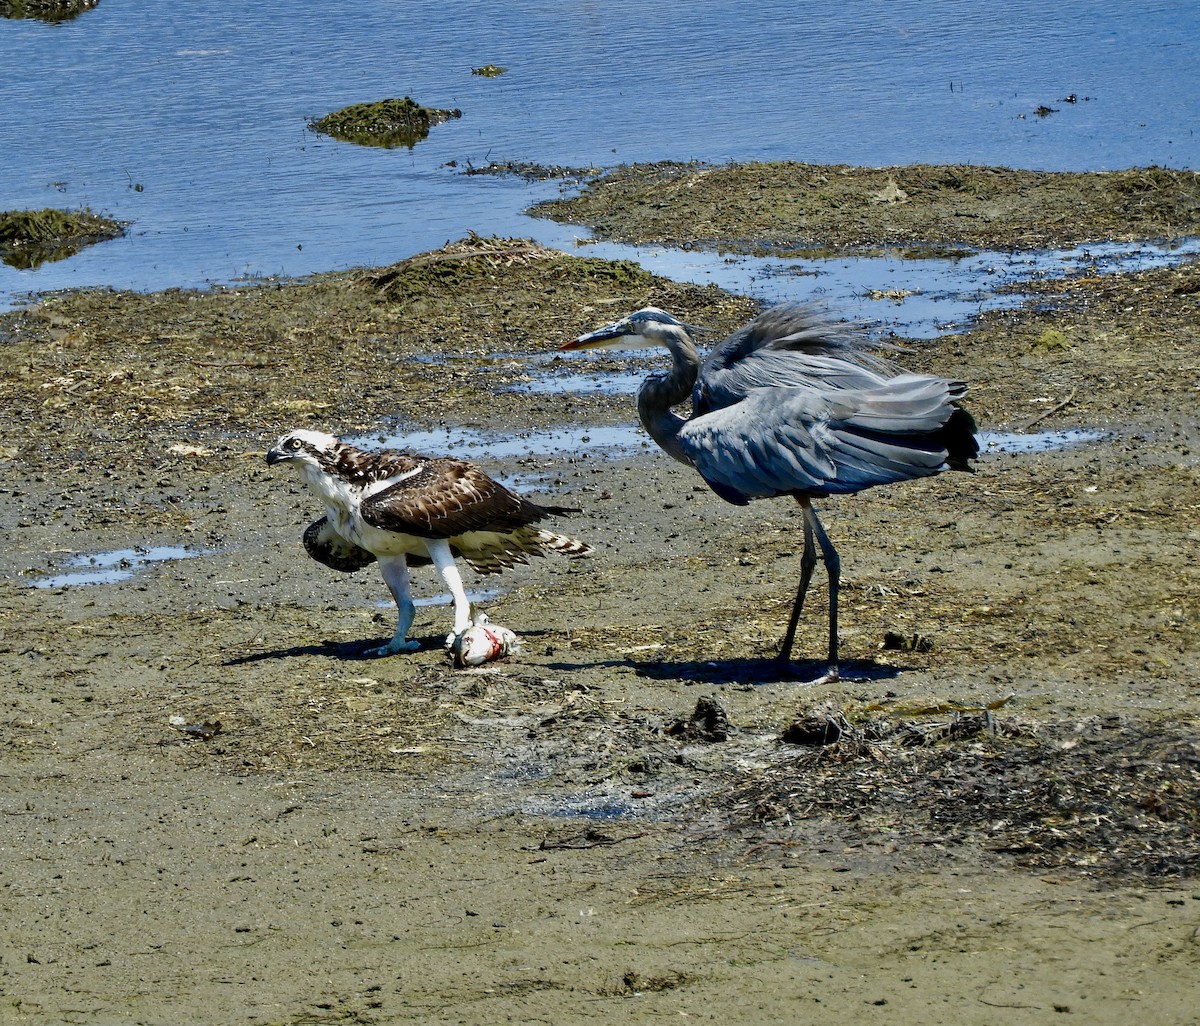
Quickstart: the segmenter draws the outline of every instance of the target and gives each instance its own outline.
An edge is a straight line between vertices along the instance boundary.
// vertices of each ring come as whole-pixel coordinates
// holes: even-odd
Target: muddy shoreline
[[[601,321],[651,302],[724,333],[755,312],[751,300],[516,240],[472,238],[392,267],[212,292],[62,293],[0,318],[7,415],[0,437],[3,717],[0,1001],[14,1022],[345,1023],[622,1020],[687,1015],[736,1022],[794,1020],[987,1023],[1072,1013],[1094,1022],[1196,1023],[1200,721],[1200,434],[1193,414],[1200,391],[1200,265],[1041,282],[1023,309],[986,315],[969,332],[906,345],[905,365],[967,379],[980,428],[997,435],[1086,429],[1084,442],[1035,452],[989,451],[974,476],[952,475],[823,504],[824,519],[843,556],[845,682],[815,690],[775,676],[768,661],[789,608],[799,550],[795,512],[779,502],[729,507],[647,444],[617,455],[581,450],[495,461],[484,448],[464,454],[494,473],[520,474],[522,491],[584,509],[561,526],[598,547],[588,562],[545,561],[507,577],[487,611],[525,639],[519,658],[455,672],[439,646],[447,610],[419,609],[420,653],[372,661],[361,650],[391,634],[392,613],[376,573],[336,576],[302,557],[298,534],[317,511],[299,483],[264,466],[264,448],[287,427],[310,426],[352,435],[443,426],[515,435],[554,427],[631,424],[631,396],[524,387],[579,371],[555,346]],[[115,585],[34,588],[78,554],[181,545],[190,556],[145,567]],[[691,209],[670,237],[697,246],[738,238],[795,240],[802,226],[779,205],[775,220],[680,233],[710,221]],[[673,208],[677,176],[634,199],[610,188],[611,210],[561,212],[592,224]],[[1009,245],[1062,236],[1075,210],[1044,195]],[[834,746],[784,745],[780,735],[798,718],[838,716],[845,736]],[[1195,185],[1150,188],[1158,224],[1194,225]],[[729,717],[725,739],[686,726],[700,699],[714,699]],[[979,221],[1019,195],[953,196],[960,221]],[[820,655],[824,591],[806,614],[797,651]],[[656,365],[650,355],[597,361],[596,374]],[[946,242],[937,207],[910,240]],[[857,211],[875,207],[876,181],[843,174],[859,189]],[[845,238],[891,245],[854,215]],[[720,188],[761,217],[757,194],[725,181]],[[909,220],[919,222],[918,195],[893,173]]]

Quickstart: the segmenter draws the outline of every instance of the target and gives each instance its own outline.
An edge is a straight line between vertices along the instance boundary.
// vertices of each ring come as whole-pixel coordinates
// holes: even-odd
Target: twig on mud
[[[747,849],[742,856],[743,859],[747,858],[756,853],[770,846],[793,847],[800,847],[802,842],[780,839],[778,840],[767,840],[756,844]]]
[[[539,846],[539,850],[581,849],[603,846],[610,846],[625,841],[632,840],[647,836],[648,832],[644,831],[619,837],[612,837],[602,833],[594,828],[590,827],[579,834],[574,834],[560,840],[543,839]]]
[[[1040,1010],[1041,1006],[1032,1004],[1009,1003],[989,1001],[982,995],[987,988],[993,985],[997,981],[993,980],[980,987],[977,997],[979,1002],[990,1007],[999,1008],[1024,1009],[1035,1009]]]
[[[268,363],[261,361],[209,361],[191,360],[193,366],[216,368],[239,368],[268,369],[280,366],[276,363]]]
[[[1067,406],[1071,404],[1076,394],[1077,389],[1073,389],[1067,397],[1053,407],[1041,413],[1021,426],[1020,430],[1024,431],[1065,408]]]

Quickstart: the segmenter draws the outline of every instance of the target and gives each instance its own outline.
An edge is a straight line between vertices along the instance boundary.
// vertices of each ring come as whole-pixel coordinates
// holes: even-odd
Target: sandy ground
[[[512,435],[556,426],[630,424],[631,397],[572,391],[576,362],[551,355],[559,341],[649,301],[724,332],[751,315],[749,301],[509,240],[472,240],[386,270],[207,293],[63,294],[0,321],[6,413],[0,443],[0,667],[5,675],[0,740],[0,1021],[39,1023],[475,1023],[508,1022],[1183,1023],[1199,1022],[1200,570],[1198,265],[1131,276],[1049,282],[1026,310],[988,317],[972,332],[910,347],[902,362],[971,381],[970,408],[988,433],[1088,429],[1089,441],[1044,452],[989,452],[974,475],[955,474],[823,504],[824,519],[842,554],[844,682],[815,688],[781,677],[769,661],[789,608],[800,548],[794,503],[728,507],[648,445],[617,458],[584,447],[515,461],[464,453],[529,493],[583,507],[563,528],[597,545],[590,561],[548,560],[505,577],[485,607],[525,639],[520,656],[473,671],[453,671],[439,645],[450,611],[423,606],[416,625],[422,651],[378,661],[360,653],[392,630],[378,574],[335,575],[303,557],[298,534],[318,511],[297,480],[267,470],[261,455],[283,429],[307,424],[348,434],[443,425]],[[104,585],[35,587],[78,555],[182,545],[187,553]],[[818,587],[797,647],[819,657],[826,608]],[[783,743],[797,720],[840,728],[835,745]],[[710,699],[728,720],[692,717]],[[625,368],[623,356],[595,364],[597,375]]]

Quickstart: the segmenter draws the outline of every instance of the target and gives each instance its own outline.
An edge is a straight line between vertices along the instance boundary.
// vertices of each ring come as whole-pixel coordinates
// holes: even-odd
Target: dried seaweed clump
[[[666,727],[666,735],[689,741],[696,741],[712,743],[726,741],[730,735],[731,727],[727,712],[714,697],[701,697],[697,702],[694,710],[689,719],[678,719]]]
[[[866,832],[937,838],[941,844],[969,844],[1035,869],[1071,869],[1090,876],[1112,878],[1191,879],[1200,875],[1200,749],[1193,723],[1141,723],[1110,717],[1077,723],[1035,725],[995,715],[992,707],[944,706],[921,710],[902,720],[805,710],[783,739],[800,747],[797,754],[742,779],[721,797],[733,823],[786,826],[822,815],[853,822]],[[802,729],[819,722],[826,730]]]
[[[43,20],[49,23],[57,23],[74,19],[84,12],[97,6],[100,0],[0,0],[0,17],[14,19],[26,18]]]
[[[86,246],[122,235],[125,227],[124,223],[97,215],[87,210],[75,212],[47,208],[42,210],[0,212],[0,258],[8,265],[22,269],[35,267],[45,262],[64,259],[73,255]]]
[[[354,143],[388,148],[400,146],[412,147],[418,142],[427,137],[432,126],[462,117],[459,109],[447,110],[423,107],[408,97],[351,105],[310,122],[310,127],[315,131]]]
[[[484,237],[471,233],[468,237],[435,251],[419,254],[387,267],[372,271],[363,278],[364,282],[392,301],[416,294],[423,295],[439,286],[458,286],[469,281],[489,278],[507,269],[519,266],[539,266],[542,281],[563,277],[572,281],[601,280],[617,285],[633,287],[653,282],[651,275],[633,261],[610,261],[593,258],[577,258],[527,239]]]
[[[710,248],[756,255],[794,255],[799,250],[834,252],[895,246],[930,255],[962,248],[1021,249],[1065,248],[1099,241],[1177,239],[1200,232],[1200,172],[1152,167],[1110,172],[1048,172],[960,165],[916,165],[882,168],[774,162],[719,166],[664,162],[617,167],[590,181],[581,193],[536,204],[533,215],[591,227],[598,238],[636,244],[654,243],[682,248]]]

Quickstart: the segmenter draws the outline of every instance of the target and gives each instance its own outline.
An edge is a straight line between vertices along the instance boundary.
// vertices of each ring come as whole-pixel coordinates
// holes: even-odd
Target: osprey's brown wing
[[[312,559],[340,572],[351,573],[363,569],[376,561],[376,556],[369,551],[349,541],[337,532],[324,516],[307,526],[302,539],[304,547]]]
[[[364,522],[380,529],[426,538],[449,538],[471,531],[489,531],[507,533],[541,520],[548,516],[572,511],[564,507],[544,507],[523,498],[492,479],[472,464],[452,458],[415,458],[410,467],[393,476],[395,481],[361,501],[361,514]]]

